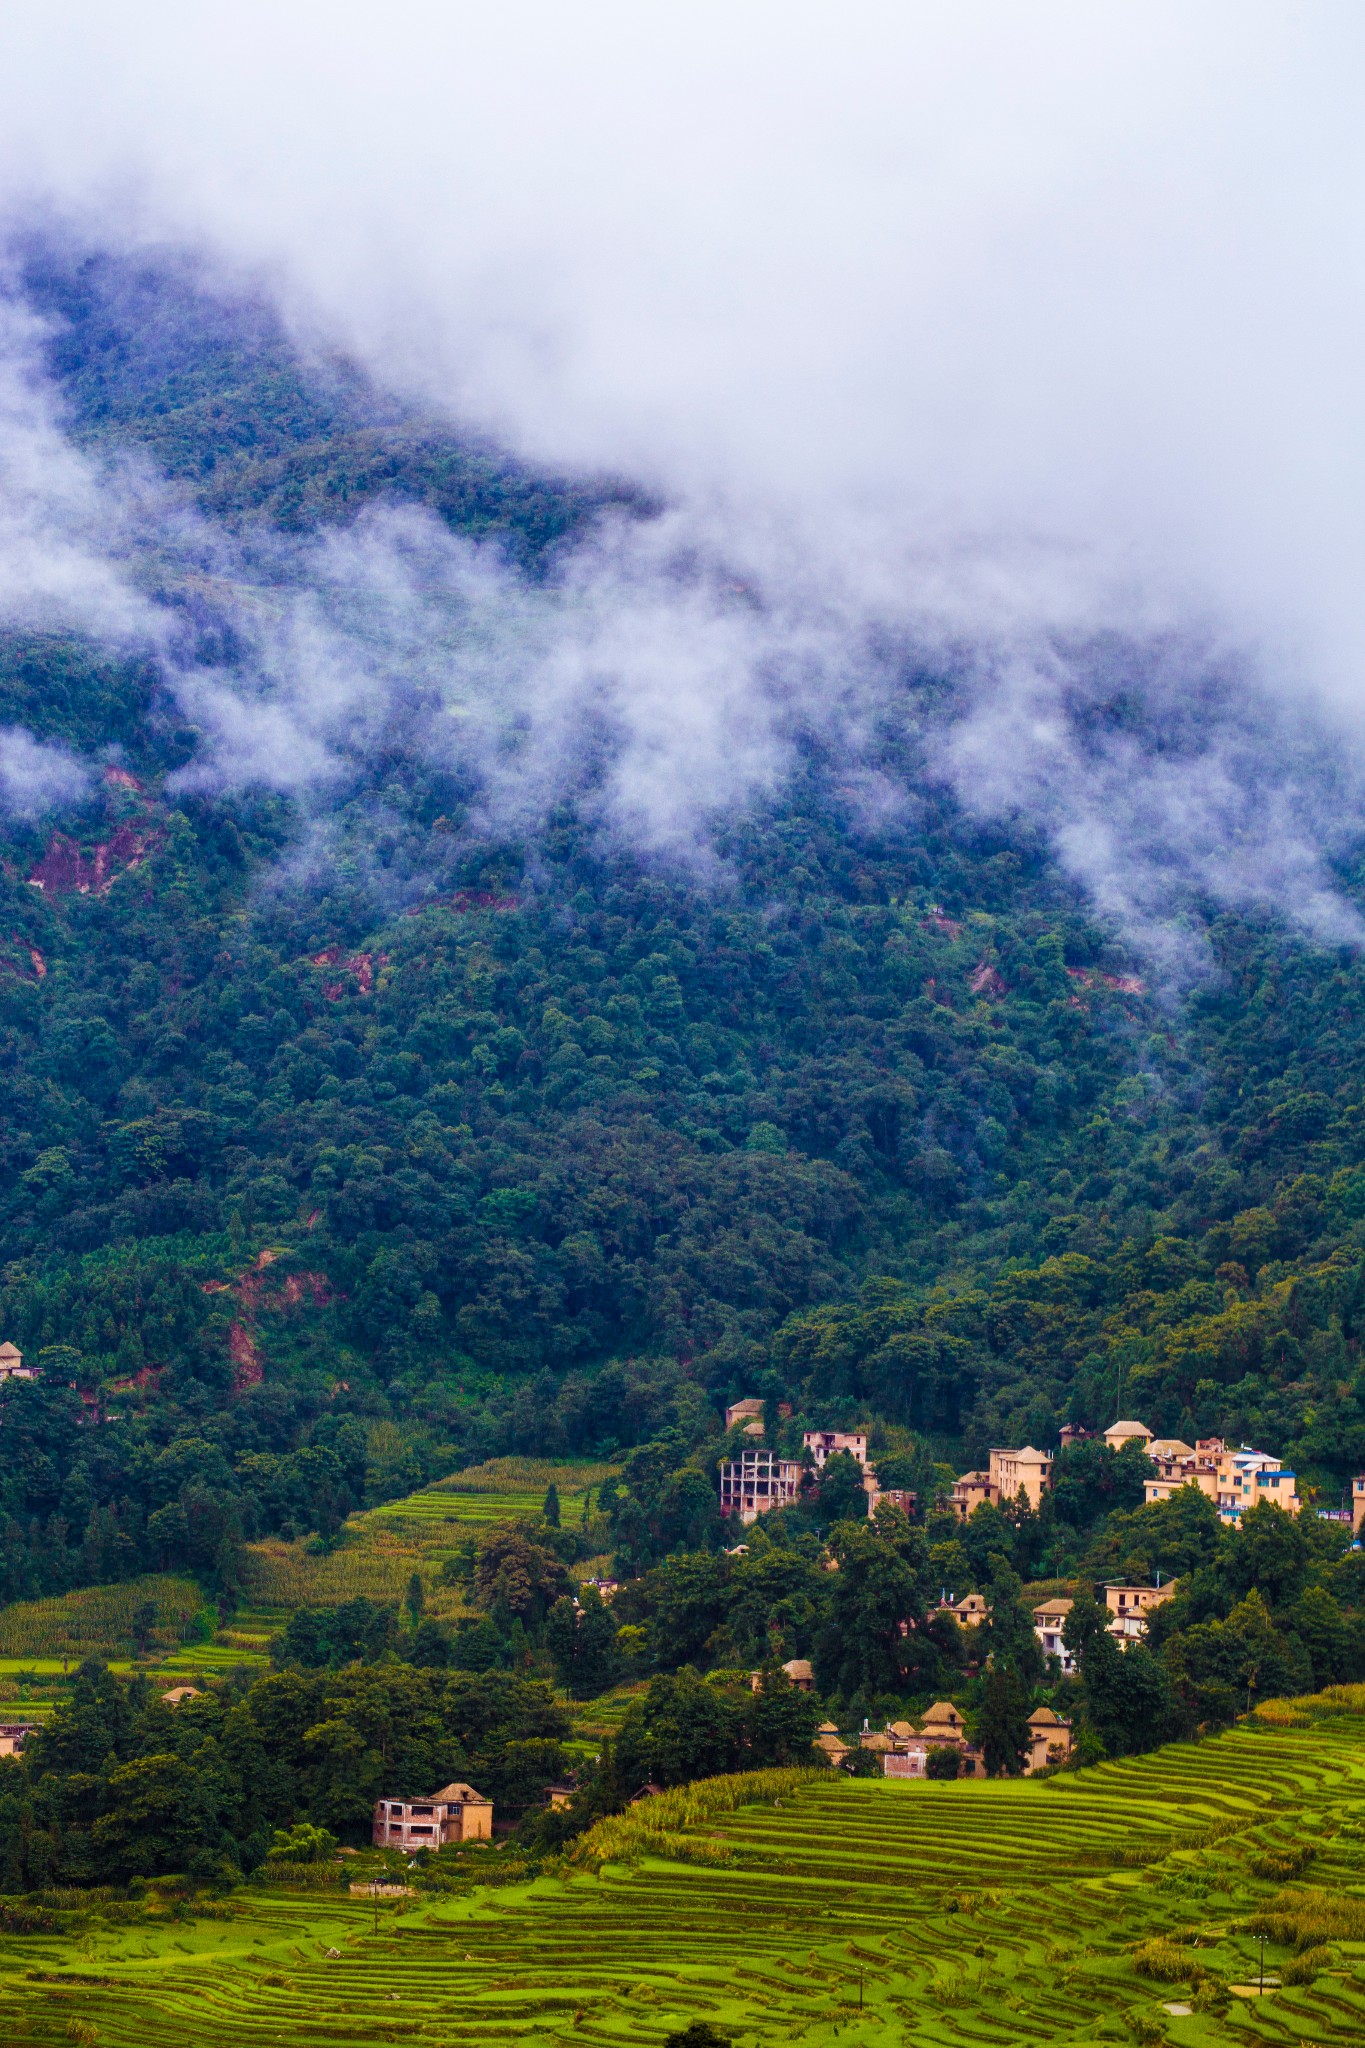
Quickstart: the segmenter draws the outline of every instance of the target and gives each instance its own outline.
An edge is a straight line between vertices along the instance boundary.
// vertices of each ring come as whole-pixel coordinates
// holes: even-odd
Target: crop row
[[[0,2038],[18,2048],[70,2037],[78,2017],[105,2048],[177,2048],[208,2037],[220,2048],[285,2041],[342,2048],[390,2040],[650,2048],[693,2018],[711,2019],[755,2044],[857,2042],[860,2048],[955,2048],[1096,2042],[1133,2021],[1166,2026],[1162,2005],[1182,1989],[1143,1978],[1133,1950],[1156,1934],[1233,1983],[1246,1980],[1256,1952],[1247,1922],[1277,1896],[1253,1871],[1257,1853],[1309,1836],[1321,1843],[1322,1892],[1301,1884],[1292,1899],[1336,1899],[1330,1968],[1264,2002],[1234,2002],[1227,2032],[1198,2032],[1189,2039],[1356,2044],[1365,2037],[1364,1948],[1341,1901],[1354,1887],[1365,1926],[1365,1884],[1329,1833],[1334,1819],[1365,1799],[1365,1725],[1358,1719],[1306,1727],[1246,1728],[1215,1740],[1048,1781],[943,1785],[837,1781],[818,1773],[774,1772],[680,1788],[598,1826],[578,1862],[538,1882],[393,1907],[254,1891],[237,1919],[156,1930],[111,1929],[91,1937],[79,1958],[51,1937],[9,1937],[0,1958]]]
[[[134,1618],[141,1609],[152,1609],[156,1618],[150,1633],[152,1642],[168,1647],[180,1642],[184,1629],[204,1603],[204,1595],[193,1581],[166,1575],[148,1575],[121,1583],[87,1588],[56,1597],[12,1604],[0,1613],[0,1658],[79,1658],[96,1652],[132,1649]]]

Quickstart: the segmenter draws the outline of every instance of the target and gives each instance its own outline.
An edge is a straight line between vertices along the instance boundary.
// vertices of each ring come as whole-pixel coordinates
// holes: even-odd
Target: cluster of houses
[[[817,1430],[803,1431],[801,1459],[787,1458],[765,1447],[742,1448],[737,1456],[721,1463],[719,1473],[722,1514],[735,1514],[744,1525],[751,1525],[761,1514],[794,1505],[835,1453],[846,1453],[861,1467],[869,1514],[883,1501],[910,1510],[914,1506],[915,1494],[902,1488],[882,1488],[868,1459],[867,1433]],[[762,1438],[764,1402],[751,1398],[732,1403],[725,1412],[726,1430],[742,1425],[744,1434]]]
[[[1164,1500],[1181,1487],[1193,1484],[1215,1502],[1220,1518],[1234,1527],[1249,1508],[1268,1500],[1296,1517],[1301,1509],[1295,1473],[1273,1457],[1247,1446],[1229,1448],[1220,1438],[1199,1439],[1194,1447],[1176,1438],[1158,1438],[1141,1422],[1124,1418],[1103,1431],[1103,1441],[1116,1452],[1137,1441],[1156,1468],[1155,1475],[1144,1482],[1146,1503]],[[998,1505],[1017,1501],[1021,1494],[1035,1512],[1052,1482],[1053,1457],[1028,1445],[1020,1449],[992,1449],[988,1469],[966,1472],[954,1483],[948,1505],[963,1522],[983,1503]],[[1365,1518],[1365,1478],[1353,1482],[1356,1530]],[[1063,1445],[1078,1440],[1084,1433],[1070,1427],[1062,1431]]]
[[[883,1776],[895,1778],[924,1778],[928,1757],[935,1750],[949,1749],[957,1754],[959,1776],[984,1776],[986,1772],[982,1751],[970,1740],[960,1711],[949,1702],[939,1700],[926,1711],[918,1728],[905,1719],[889,1723],[880,1731],[866,1727],[856,1736],[841,1735],[834,1723],[822,1723],[814,1740],[833,1767],[841,1766],[856,1746],[880,1756]],[[1072,1752],[1071,1726],[1048,1708],[1039,1708],[1029,1717],[1030,1743],[1023,1775],[1031,1775],[1064,1763]]]
[[[1295,1517],[1302,1511],[1295,1473],[1276,1458],[1244,1445],[1233,1449],[1217,1438],[1200,1439],[1192,1446],[1176,1438],[1158,1438],[1141,1422],[1124,1418],[1103,1431],[1103,1441],[1116,1452],[1137,1441],[1156,1469],[1144,1483],[1147,1503],[1164,1500],[1182,1486],[1195,1486],[1215,1502],[1221,1519],[1234,1527],[1248,1509],[1268,1500]],[[757,1444],[722,1462],[719,1473],[722,1511],[749,1525],[764,1513],[794,1505],[833,1454],[848,1453],[862,1469],[869,1513],[884,1499],[912,1509],[914,1494],[879,1486],[864,1432],[805,1430],[799,1460]],[[987,1469],[966,1472],[957,1479],[948,1498],[948,1507],[964,1523],[978,1506],[1025,1502],[1036,1512],[1052,1483],[1054,1455],[1030,1446],[991,1449]],[[763,1437],[763,1401],[745,1398],[726,1408],[726,1430],[742,1425],[745,1435]],[[1357,1535],[1365,1519],[1365,1474],[1352,1482],[1352,1520]],[[1061,1432],[1064,1446],[1085,1434],[1069,1426]]]
[[[1173,1578],[1162,1585],[1134,1585],[1123,1582],[1108,1582],[1101,1588],[1110,1618],[1106,1628],[1121,1651],[1146,1637],[1148,1615],[1156,1607],[1172,1597],[1179,1582]],[[1062,1637],[1073,1602],[1069,1597],[1055,1597],[1039,1603],[1033,1610],[1034,1632],[1046,1658],[1057,1658],[1063,1673],[1069,1676],[1075,1668],[1074,1660]],[[936,1611],[950,1615],[961,1627],[978,1628],[988,1617],[988,1604],[982,1595],[973,1592],[955,1600],[944,1595]]]

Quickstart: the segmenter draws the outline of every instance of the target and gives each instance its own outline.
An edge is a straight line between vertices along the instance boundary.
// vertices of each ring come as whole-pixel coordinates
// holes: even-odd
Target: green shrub
[[[1325,1945],[1320,1944],[1306,1949],[1286,1964],[1280,1974],[1284,1985],[1307,1985],[1313,1983],[1320,1970],[1332,1961],[1332,1951]]]
[[[337,1837],[324,1828],[303,1821],[287,1829],[276,1830],[267,1855],[267,1865],[320,1863],[333,1860],[338,1845]]]
[[[1317,1887],[1280,1893],[1268,1906],[1245,1923],[1244,1931],[1294,1949],[1299,1954],[1329,1941],[1365,1941],[1365,1900]]]
[[[1317,1852],[1314,1846],[1304,1843],[1295,1843],[1263,1852],[1251,1858],[1249,1867],[1255,1876],[1284,1883],[1300,1875],[1314,1859]]]
[[[1133,1952],[1134,1966],[1144,1975],[1164,1983],[1184,1982],[1199,1971],[1199,1966],[1192,1963],[1189,1953],[1165,1936],[1155,1936],[1141,1943]]]

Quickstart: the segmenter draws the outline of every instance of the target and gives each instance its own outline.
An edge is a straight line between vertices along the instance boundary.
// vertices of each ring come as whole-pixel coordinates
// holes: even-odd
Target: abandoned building
[[[409,1801],[392,1799],[376,1801],[373,1822],[373,1846],[415,1850],[420,1848],[437,1849],[451,1842],[491,1838],[494,1805],[467,1784],[453,1782],[425,1800]]]
[[[784,1459],[770,1451],[745,1449],[738,1458],[722,1462],[719,1469],[721,1509],[722,1515],[737,1514],[742,1524],[751,1524],[761,1514],[793,1504],[800,1496],[803,1473],[802,1466],[796,1461]]]

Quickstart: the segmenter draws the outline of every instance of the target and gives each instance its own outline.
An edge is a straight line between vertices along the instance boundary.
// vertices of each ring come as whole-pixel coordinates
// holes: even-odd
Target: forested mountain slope
[[[92,778],[60,811],[21,804],[0,830],[0,1058],[4,1079],[0,1324],[47,1376],[3,1391],[10,1592],[164,1563],[212,1572],[245,1530],[318,1528],[457,1459],[505,1450],[606,1452],[672,1428],[685,1445],[708,1404],[742,1392],[791,1397],[813,1421],[876,1414],[954,1458],[1129,1409],[1166,1431],[1248,1435],[1296,1458],[1332,1495],[1365,1453],[1359,1362],[1365,977],[1355,950],[1314,948],[1259,913],[1183,904],[1208,968],[1178,987],[1158,977],[1079,897],[1028,824],[982,826],[931,773],[924,738],[951,680],[906,674],[904,719],[878,737],[880,771],[914,802],[875,813],[814,738],[788,788],[720,817],[706,860],[663,859],[601,830],[589,772],[533,828],[491,829],[473,777],[385,734],[330,791],[326,834],[289,793],[195,781],[203,734],[151,654],[109,652],[75,635],[8,631],[0,648],[0,723],[73,751]],[[381,397],[348,365],[306,360],[268,309],[224,298],[184,263],[120,260],[36,241],[20,254],[18,287],[47,324],[44,360],[79,445],[156,467],[177,502],[255,547],[390,499],[426,506],[457,532],[498,542],[530,580],[555,575],[556,549],[601,514],[650,520],[648,496],[620,483],[550,478]],[[137,571],[227,670],[239,656],[210,587],[146,559]],[[374,1451],[374,1421],[398,1422],[402,1454]]]

